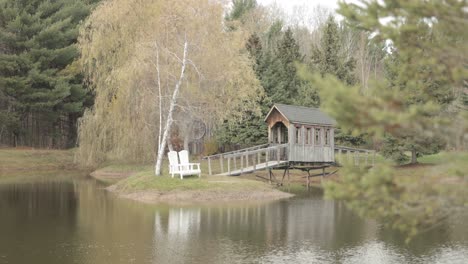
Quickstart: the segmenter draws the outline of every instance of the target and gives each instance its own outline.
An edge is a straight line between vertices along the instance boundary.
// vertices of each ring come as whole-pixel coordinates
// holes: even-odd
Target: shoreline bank
[[[100,181],[110,184],[112,184],[105,189],[119,197],[150,204],[164,203],[175,204],[218,203],[223,203],[249,201],[271,201],[293,197],[294,194],[281,191],[263,182],[238,177],[218,176],[212,176],[202,175],[201,179],[196,176],[186,177],[182,180],[176,177],[172,179],[169,175],[154,176],[151,166],[147,166],[147,168],[142,167],[139,169],[121,169],[114,167],[106,168],[100,168],[89,175]]]

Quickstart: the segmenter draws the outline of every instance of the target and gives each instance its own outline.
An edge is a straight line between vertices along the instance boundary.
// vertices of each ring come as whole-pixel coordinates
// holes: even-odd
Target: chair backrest
[[[178,156],[176,151],[170,151],[168,152],[168,156],[170,164],[171,165],[178,165],[179,163]]]
[[[187,150],[183,150],[178,153],[180,161],[180,164],[186,164],[190,163],[189,160],[189,152]]]

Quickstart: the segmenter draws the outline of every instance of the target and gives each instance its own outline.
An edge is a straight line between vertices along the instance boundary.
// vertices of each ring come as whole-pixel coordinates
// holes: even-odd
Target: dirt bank
[[[246,191],[238,190],[213,189],[193,190],[178,190],[166,191],[150,190],[132,191],[128,192],[119,190],[115,184],[106,189],[121,197],[133,200],[150,204],[162,203],[181,204],[204,203],[221,203],[241,201],[270,201],[287,198],[294,196],[293,194],[287,193],[274,189],[270,189],[250,190]]]

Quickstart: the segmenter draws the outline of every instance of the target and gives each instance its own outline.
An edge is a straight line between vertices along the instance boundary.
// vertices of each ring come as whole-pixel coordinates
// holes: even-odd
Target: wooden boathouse
[[[316,108],[279,104],[275,104],[270,110],[264,120],[268,127],[268,143],[252,147],[205,157],[208,161],[208,174],[229,175],[239,175],[245,173],[250,173],[259,170],[285,169],[294,168],[304,169],[308,172],[314,168],[322,168],[337,164],[336,156],[345,158],[349,161],[353,161],[355,165],[366,164],[372,159],[372,165],[374,161],[374,151],[341,146],[336,146],[334,140],[336,121],[325,113]]]
[[[310,163],[335,162],[334,149],[334,129],[336,124],[335,120],[316,108],[279,104],[275,104],[266,116],[265,121],[268,125],[268,136],[270,145],[273,146],[277,144],[288,144],[288,161],[293,162],[306,162]]]

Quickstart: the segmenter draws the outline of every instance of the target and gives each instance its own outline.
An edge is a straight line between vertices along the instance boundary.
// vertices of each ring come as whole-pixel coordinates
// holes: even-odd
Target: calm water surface
[[[31,182],[0,185],[0,264],[9,263],[81,263],[85,264],[98,263],[468,263],[468,216],[450,219],[437,228],[417,237],[411,244],[405,245],[403,236],[393,231],[382,229],[377,223],[360,219],[338,202],[323,200],[319,190],[313,190],[292,199],[268,203],[247,203],[227,205],[168,206],[164,205],[151,206],[117,198],[104,190],[102,185],[89,178],[78,176],[69,176]]]

